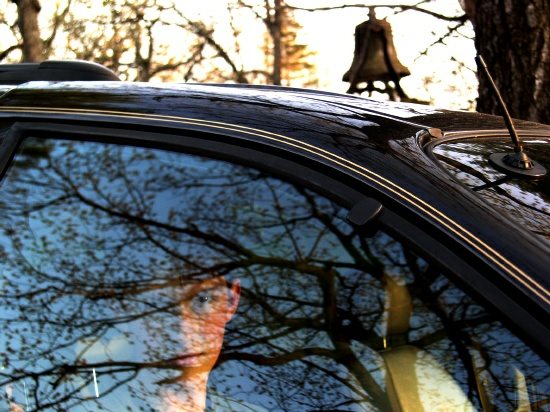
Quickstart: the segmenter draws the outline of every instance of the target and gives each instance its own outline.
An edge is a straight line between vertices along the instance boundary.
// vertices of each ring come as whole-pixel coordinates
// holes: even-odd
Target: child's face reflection
[[[240,295],[240,283],[236,281],[230,284],[222,277],[217,277],[184,286],[183,295],[180,305],[181,315],[180,328],[183,344],[183,350],[177,362],[179,366],[190,369],[194,372],[209,372],[213,367],[221,351],[226,323],[231,319],[237,308]]]

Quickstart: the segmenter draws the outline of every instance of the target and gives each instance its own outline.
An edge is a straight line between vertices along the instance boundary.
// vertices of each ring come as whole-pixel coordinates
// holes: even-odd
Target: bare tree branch
[[[18,49],[22,49],[23,45],[21,44],[17,44],[13,45],[4,50],[5,51],[0,52],[0,61],[4,60],[11,52]]]
[[[444,40],[451,36],[454,33],[461,27],[465,25],[466,21],[467,20],[465,20],[452,27],[449,27],[447,32],[441,36],[436,40],[430,44],[421,52],[419,54],[415,59],[415,61],[419,59],[420,57],[425,56],[426,56],[429,50],[434,46],[438,44],[445,44]]]
[[[226,51],[213,37],[213,30],[207,27],[204,23],[190,20],[179,10],[175,7],[171,9],[176,12],[187,24],[187,25],[178,24],[178,26],[186,30],[191,30],[196,35],[204,39],[206,43],[216,51],[218,56],[222,58],[230,67],[235,76],[237,83],[248,83],[248,81],[244,75],[243,71],[238,68],[236,64]]]
[[[73,0],[69,0],[66,7],[59,14],[59,6],[56,7],[56,12],[53,21],[52,31],[49,37],[44,40],[44,50],[46,57],[50,54],[53,41],[54,41],[59,29],[63,22],[69,11]]]
[[[427,14],[442,20],[451,21],[458,21],[462,22],[467,20],[468,18],[466,14],[455,16],[449,16],[438,13],[419,7],[416,5],[406,5],[384,4],[373,4],[369,5],[362,3],[360,4],[347,4],[336,6],[319,7],[309,8],[286,5],[290,9],[310,12],[319,11],[326,11],[350,8],[364,8],[381,7],[395,9],[399,9],[402,11],[406,11],[410,10]]]

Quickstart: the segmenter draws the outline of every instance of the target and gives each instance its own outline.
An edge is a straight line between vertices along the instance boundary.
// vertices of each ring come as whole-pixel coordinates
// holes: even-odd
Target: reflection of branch
[[[379,267],[378,265],[373,265],[372,262],[367,261],[364,257],[354,245],[352,241],[354,234],[348,235],[339,230],[333,221],[333,217],[326,214],[319,210],[315,201],[315,197],[310,193],[302,188],[295,187],[308,203],[311,209],[312,217],[319,221],[337,237],[341,244],[354,260],[358,268],[371,273],[376,277]]]
[[[437,159],[454,167],[460,171],[473,176],[485,183],[479,186],[468,186],[474,191],[479,191],[491,188],[500,195],[507,198],[511,201],[524,207],[530,209],[550,217],[550,213],[547,213],[527,203],[523,202],[520,198],[512,196],[510,193],[498,186],[498,185],[506,183],[511,179],[508,177],[504,177],[495,181],[490,180],[482,173],[476,169],[447,156],[438,153],[435,155]],[[547,235],[549,234],[543,233],[543,234]]]
[[[283,329],[279,332],[275,333],[271,331],[266,335],[260,336],[257,329],[259,325],[265,326],[263,323],[259,322],[255,324],[251,322],[244,326],[241,325],[237,328],[233,329],[229,327],[226,327],[226,335],[230,338],[246,338],[245,343],[233,344],[229,344],[225,345],[226,353],[238,352],[248,348],[264,345],[273,349],[282,350],[272,343],[283,337],[287,337],[291,334],[298,331],[304,332],[303,325],[298,325],[294,328],[287,328]],[[245,329],[251,329],[252,333],[245,332]],[[232,342],[237,339],[228,339]]]
[[[81,194],[76,187],[73,186],[74,196],[87,205],[102,211],[110,215],[134,222],[139,226],[147,226],[156,227],[176,233],[185,234],[191,237],[220,245],[245,257],[236,263],[239,267],[245,266],[260,265],[289,268],[294,269],[303,273],[318,274],[325,274],[324,269],[315,265],[310,264],[305,261],[290,260],[277,257],[267,257],[256,255],[250,250],[241,245],[215,233],[208,233],[200,230],[195,226],[180,227],[135,215],[121,211],[117,211],[99,204]],[[321,217],[323,221],[327,220],[327,224],[330,224],[334,230],[344,237],[328,219],[328,216]],[[365,267],[369,262],[364,262]],[[207,243],[210,248],[212,246]]]
[[[109,361],[90,363],[59,364],[39,372],[21,372],[16,374],[4,375],[10,378],[0,383],[6,385],[23,379],[28,377],[39,378],[41,377],[54,376],[58,378],[51,384],[55,387],[65,376],[78,373],[84,371],[90,371],[95,368],[98,374],[116,373],[133,371],[137,371],[143,369],[155,369],[178,370],[181,368],[176,361],[183,358],[186,355],[182,355],[160,360],[147,362],[117,361]],[[106,368],[108,370],[101,370]]]
[[[443,328],[424,335],[416,340],[408,342],[412,345],[423,348],[448,338],[448,333],[445,328]],[[453,327],[463,331],[466,328],[471,328],[476,327],[482,325],[486,325],[494,321],[492,317],[488,315],[480,316],[473,319],[469,319],[458,322],[453,322]]]
[[[325,375],[330,377],[343,385],[347,387],[353,392],[359,396],[364,397],[364,392],[360,391],[355,385],[352,385],[350,381],[346,379],[341,377],[333,370],[324,367],[318,362],[312,362],[305,359],[301,361],[313,369],[316,369],[324,373]],[[364,399],[367,400],[369,399]]]
[[[38,391],[39,387],[38,382],[38,376],[33,374],[36,383],[34,391],[35,393],[35,405],[38,407],[33,411],[39,411],[46,410],[53,407],[61,405],[64,401],[65,402],[75,398],[72,397],[88,386],[92,381],[92,379],[87,380],[83,380],[80,386],[75,387],[72,391],[66,392],[64,396],[56,399],[53,401],[45,403],[39,403],[38,396]],[[117,380],[106,389],[102,390],[101,396],[104,397],[115,391],[119,387],[132,380],[138,375],[140,369],[133,370],[128,369],[116,371],[111,370],[109,373],[132,372],[127,378]],[[70,410],[77,405],[79,405],[84,401],[91,400],[91,398],[84,398],[76,397],[76,401],[60,410]],[[52,396],[42,396],[47,399],[54,397]]]
[[[337,359],[340,355],[336,350],[319,347],[309,347],[271,357],[263,355],[243,352],[238,352],[222,353],[220,356],[220,362],[225,362],[231,360],[247,361],[258,365],[267,366],[271,366],[282,365],[311,356],[315,356],[328,357],[332,359]]]
[[[277,214],[277,218],[284,229],[284,233],[288,239],[290,239],[294,249],[294,251],[298,260],[303,260],[303,256],[301,252],[301,249],[294,235],[296,232],[290,226],[289,221],[285,217],[285,209],[283,205],[281,205],[277,191],[267,179],[265,183],[268,188],[271,194],[274,208]]]
[[[184,227],[178,227],[170,224],[164,223],[123,212],[114,210],[103,206],[87,198],[83,195],[74,187],[74,196],[87,205],[107,213],[112,216],[118,217],[130,221],[137,223],[138,225],[143,225],[155,227],[170,231],[176,233],[185,234],[195,238],[216,243],[245,256],[251,256],[253,255],[251,251],[238,244],[216,234],[208,233],[200,231],[197,227],[192,226]]]
[[[388,400],[385,393],[376,381],[354,353],[350,345],[351,339],[342,332],[340,319],[338,319],[337,298],[336,272],[332,270],[324,278],[319,278],[319,282],[323,291],[323,303],[327,334],[338,354],[338,361],[349,370],[361,386],[372,398],[372,403],[381,410],[390,410]]]
[[[335,348],[339,355],[339,363],[346,367],[353,375],[360,385],[372,398],[371,403],[377,408],[382,411],[391,410],[386,393],[384,391],[373,377],[368,370],[357,357],[351,348],[350,344],[346,342],[333,341]]]
[[[199,274],[207,272],[213,273],[212,268],[205,268],[190,259],[185,255],[180,253],[173,249],[166,246],[155,238],[147,226],[143,225],[139,227],[143,232],[148,240],[154,245],[163,251],[168,255],[182,261],[190,266],[200,270]],[[191,278],[194,275],[187,275]]]
[[[468,344],[478,352],[478,354],[485,364],[479,367],[472,361],[472,367],[476,376],[476,380],[481,380],[483,371],[486,371],[493,379],[496,385],[500,390],[502,394],[512,408],[515,402],[509,398],[508,394],[507,387],[500,382],[500,376],[496,376],[495,372],[491,369],[492,360],[488,353],[479,342],[475,341],[469,335],[465,335],[465,339]],[[477,389],[483,409],[492,412],[497,410],[490,397],[486,393],[487,384],[479,384],[474,387]],[[496,394],[493,389],[492,395]]]
[[[409,249],[404,250],[405,257],[415,277],[413,282],[410,286],[411,291],[415,291],[414,295],[421,299],[425,306],[435,314],[441,323],[448,338],[454,347],[459,358],[466,373],[469,389],[476,389],[479,401],[483,396],[476,383],[476,372],[474,369],[474,361],[466,344],[470,339],[469,334],[463,329],[457,327],[456,322],[449,318],[446,309],[448,309],[443,300],[441,300],[431,291],[433,280],[428,278],[424,275],[430,272],[431,268],[429,265],[426,271],[421,270],[417,262],[417,258]]]
[[[68,194],[64,194],[64,195],[42,203],[36,203],[21,212],[26,215],[36,212],[49,207],[61,204],[72,197],[72,195]]]
[[[41,398],[55,398],[52,396],[41,396],[39,399],[40,378],[57,376],[57,378],[50,386],[54,391],[57,385],[69,375],[84,371],[90,371],[94,368],[98,369],[102,367],[123,366],[123,369],[116,370],[110,369],[107,373],[133,372],[130,376],[124,379],[116,381],[110,388],[102,392],[102,396],[109,394],[118,387],[131,380],[137,376],[137,372],[145,367],[152,367],[147,363],[115,362],[105,362],[103,363],[82,365],[74,364],[63,364],[38,372],[25,372],[10,375],[10,379],[2,383],[5,385],[20,381],[31,377],[35,383],[34,388],[34,402],[36,407],[36,411],[50,408],[72,399],[74,395],[78,393],[87,386],[90,382],[83,379],[82,383],[55,400],[47,403],[40,403]],[[85,399],[79,399],[78,403]],[[67,411],[67,408],[62,409]]]

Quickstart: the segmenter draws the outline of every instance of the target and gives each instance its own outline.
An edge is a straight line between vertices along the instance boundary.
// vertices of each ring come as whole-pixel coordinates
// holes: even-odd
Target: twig
[[[23,44],[17,44],[13,45],[4,50],[5,51],[0,52],[0,61],[1,61],[7,57],[11,52],[17,49],[22,49]]]
[[[454,27],[450,27],[448,31],[443,35],[426,47],[414,60],[416,62],[420,57],[425,56],[426,56],[429,50],[434,46],[440,43],[445,45],[444,40],[449,37],[461,27],[466,23],[466,21],[462,21],[455,26]]]
[[[401,9],[401,11],[406,11],[410,10],[427,14],[442,20],[465,22],[468,18],[466,14],[455,16],[449,16],[438,13],[419,7],[416,5],[405,5],[383,4],[374,4],[368,5],[363,3],[361,4],[347,4],[336,6],[331,6],[315,8],[309,8],[293,6],[287,4],[285,7],[294,10],[306,11],[310,12],[319,11],[326,11],[350,8],[364,8],[381,7],[395,9]]]

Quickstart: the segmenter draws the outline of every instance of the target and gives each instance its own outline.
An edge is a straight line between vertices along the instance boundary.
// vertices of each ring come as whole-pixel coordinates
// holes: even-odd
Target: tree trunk
[[[38,15],[41,8],[39,0],[11,0],[17,5],[18,11],[18,26],[23,42],[23,62],[40,62],[43,58],[43,43],[41,39],[38,23]]]
[[[550,1],[544,0],[466,0],[465,8],[474,25],[476,49],[483,57],[513,117],[550,124]],[[477,104],[477,110],[484,113],[501,114],[496,98],[490,88],[488,79],[479,71],[479,96]]]
[[[272,35],[273,41],[273,70],[272,81],[274,85],[281,85],[282,59],[282,13],[283,15],[282,6],[282,0],[275,0],[274,11],[274,15]]]

